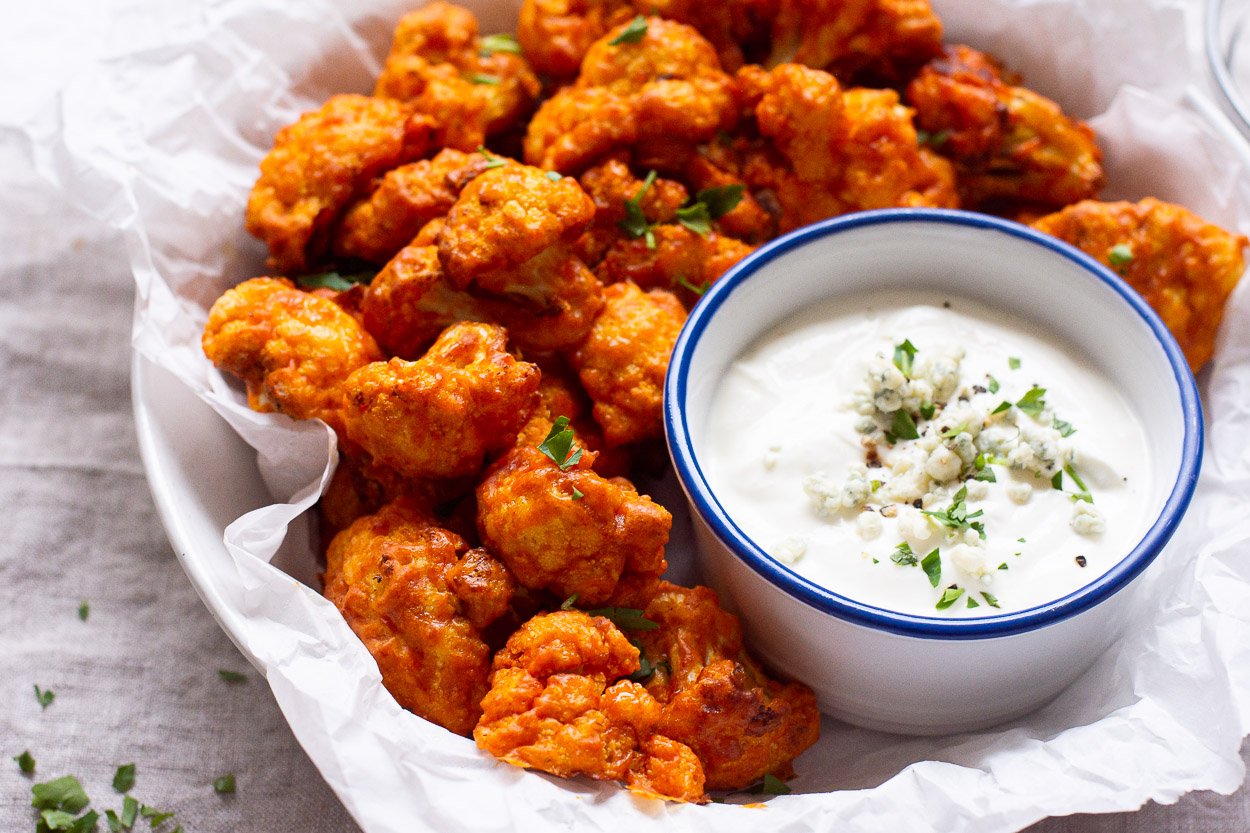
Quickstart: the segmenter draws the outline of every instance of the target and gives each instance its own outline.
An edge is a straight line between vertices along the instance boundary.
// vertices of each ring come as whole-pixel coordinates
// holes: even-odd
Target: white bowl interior
[[[846,227],[783,251],[732,287],[692,348],[684,406],[691,445],[696,461],[704,452],[710,406],[722,376],[737,356],[763,333],[807,307],[834,297],[894,289],[930,290],[981,303],[1030,322],[1057,338],[1075,357],[1088,361],[1118,386],[1132,410],[1140,417],[1152,454],[1153,483],[1145,516],[1154,522],[1175,485],[1184,452],[1184,418],[1180,390],[1167,355],[1150,326],[1111,285],[1095,277],[1085,266],[1053,248],[990,226],[931,220],[907,220]]]

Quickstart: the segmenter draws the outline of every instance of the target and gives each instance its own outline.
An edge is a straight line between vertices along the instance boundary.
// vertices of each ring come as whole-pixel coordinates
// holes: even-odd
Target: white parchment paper
[[[426,830],[811,830],[999,833],[1018,830],[1047,815],[1132,809],[1151,799],[1169,803],[1190,789],[1234,790],[1245,776],[1237,748],[1250,727],[1250,382],[1250,284],[1232,298],[1214,365],[1202,377],[1209,436],[1205,467],[1192,508],[1176,538],[1146,577],[1146,603],[1125,638],[1059,699],[1037,714],[998,729],[941,739],[902,739],[826,721],[821,742],[798,761],[794,795],[772,798],[763,807],[670,805],[636,798],[612,785],[562,781],[495,763],[468,742],[401,710],[381,686],[376,666],[335,610],[307,583],[314,572],[311,553],[284,572],[271,562],[291,522],[312,504],[329,475],[333,439],[326,427],[248,411],[237,386],[223,380],[200,353],[199,336],[208,305],[228,286],[262,272],[263,249],[242,231],[242,210],[259,161],[278,129],[337,91],[367,91],[404,2],[359,0],[349,12],[326,0],[220,0],[193,5],[120,0],[101,23],[86,68],[67,77],[53,108],[23,102],[0,120],[0,135],[39,176],[66,189],[80,206],[120,230],[127,240],[137,287],[134,345],[143,355],[177,375],[257,448],[265,483],[280,502],[236,520],[224,533],[232,564],[202,568],[230,613],[232,636],[263,670],[298,738],[355,818],[368,833]],[[1250,234],[1250,173],[1245,150],[1203,97],[1202,64],[1192,49],[1198,3],[1167,0],[934,0],[951,38],[994,51],[1023,73],[1030,84],[1094,123],[1106,152],[1110,199],[1155,196],[1185,204],[1211,220]],[[513,4],[469,2],[488,33],[512,28]],[[668,556],[678,569],[689,569],[688,547],[679,527]],[[681,498],[672,491],[656,495],[680,516]]]

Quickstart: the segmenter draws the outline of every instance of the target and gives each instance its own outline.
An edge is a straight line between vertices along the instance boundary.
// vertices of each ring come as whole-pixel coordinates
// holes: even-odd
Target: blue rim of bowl
[[[956,210],[916,208],[869,211],[838,217],[802,228],[770,242],[742,260],[717,281],[692,310],[676,342],[665,384],[664,422],[670,453],[679,479],[695,509],[717,538],[746,566],[789,595],[824,613],[871,628],[914,637],[937,639],[983,639],[1032,631],[1064,620],[1094,606],[1119,591],[1150,564],[1176,530],[1193,495],[1202,459],[1203,421],[1196,383],[1178,344],[1157,315],[1133,289],[1098,261],[1064,242],[1017,223],[991,216]],[[850,599],[806,579],[768,555],[737,526],[716,499],[695,457],[682,404],[686,399],[690,356],[718,308],[759,269],[791,250],[818,239],[866,226],[917,222],[947,224],[998,232],[1033,243],[1077,264],[1112,289],[1150,328],[1167,358],[1179,389],[1184,429],[1182,453],[1177,477],[1159,516],[1135,547],[1111,570],[1081,588],[1054,601],[1025,610],[989,616],[949,619],[900,613]]]

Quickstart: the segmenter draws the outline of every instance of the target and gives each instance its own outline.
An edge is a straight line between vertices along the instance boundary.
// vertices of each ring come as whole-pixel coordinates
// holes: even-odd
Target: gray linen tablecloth
[[[19,137],[0,131],[0,187],[24,195],[20,206],[5,198],[0,216],[0,504],[3,514],[0,553],[0,831],[33,830],[35,817],[30,807],[30,784],[69,773],[79,776],[98,809],[121,807],[110,781],[118,764],[137,764],[135,796],[154,807],[175,812],[188,833],[349,833],[357,828],[294,740],[265,685],[229,642],[199,600],[177,563],[156,515],[139,458],[131,410],[129,376],[132,283],[121,241],[71,210],[65,197],[23,168]],[[1145,833],[1250,831],[1250,792],[1243,789],[1232,797],[1193,793],[1172,806],[1149,805],[1136,813],[1049,819],[1030,829],[1035,833]],[[38,763],[35,776],[24,776],[10,758],[28,749]],[[227,771],[236,775],[237,793],[220,797],[210,785]],[[34,685],[55,693],[55,701],[43,709],[35,698]],[[14,81],[0,58],[0,107],[6,106],[4,78]],[[244,672],[244,682],[223,682],[218,669]],[[78,614],[83,601],[90,605],[86,622]]]

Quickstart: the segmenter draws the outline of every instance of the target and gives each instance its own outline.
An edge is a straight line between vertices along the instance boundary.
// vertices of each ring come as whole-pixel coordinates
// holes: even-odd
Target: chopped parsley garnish
[[[645,237],[647,248],[655,248],[655,239],[652,225],[648,222],[642,208],[642,202],[657,177],[656,170],[651,170],[634,196],[625,202],[625,217],[617,225],[633,239]]]
[[[40,813],[42,822],[37,829],[41,831],[65,831],[69,833],[87,833],[96,829],[99,817],[98,813],[93,810],[76,819],[75,814],[60,810],[44,810]]]
[[[467,80],[474,84],[495,86],[500,84],[502,79],[498,76],[490,74],[480,73],[472,73],[467,76]]]
[[[883,482],[879,480],[870,480],[870,493],[874,493],[880,489],[883,484]]]
[[[952,585],[946,589],[941,597],[936,604],[936,609],[940,610],[944,610],[952,606],[964,593],[964,589],[956,585]]]
[[[926,401],[921,404],[920,409],[920,413],[923,418],[927,420],[931,420],[936,412],[936,406],[931,402]]]
[[[696,286],[683,276],[680,275],[674,280],[677,285],[690,291],[700,297],[705,294],[710,287],[710,282],[704,281],[701,285]]]
[[[977,470],[972,479],[978,481],[990,483],[996,483],[997,481],[996,476],[992,468],[986,465]]]
[[[658,623],[644,617],[644,611],[640,609],[619,607],[606,607],[585,611],[588,615],[606,618],[622,630],[641,631],[655,630],[659,627]]]
[[[710,232],[712,219],[705,204],[697,202],[680,208],[676,212],[676,218],[679,223],[697,234],[704,236]]]
[[[583,452],[581,448],[573,449],[574,432],[569,426],[569,419],[563,415],[555,420],[549,433],[546,438],[537,448],[545,455],[555,462],[561,471],[566,471],[581,459]]]
[[[967,487],[962,485],[952,498],[952,504],[940,512],[921,509],[922,513],[934,519],[944,526],[957,530],[970,528],[976,531],[983,540],[985,536],[984,523],[971,520],[984,515],[983,510],[978,510],[969,514],[966,504]]]
[[[765,773],[759,792],[770,795],[785,795],[791,793],[791,788],[780,779],[770,773]]]
[[[304,275],[295,278],[295,283],[302,288],[311,290],[316,289],[328,289],[338,292],[343,292],[351,289],[353,285],[360,284],[369,285],[375,275],[368,273],[357,273],[345,275],[335,271],[330,272],[316,273]]]
[[[928,577],[932,587],[936,588],[940,584],[941,578],[941,564],[939,548],[934,548],[921,562],[921,567]]]
[[[123,798],[123,806],[121,818],[121,822],[125,829],[130,829],[134,824],[137,818],[140,805],[137,800],[128,795]]]
[[[1074,483],[1079,491],[1072,495],[1073,500],[1079,500],[1087,502],[1091,504],[1094,502],[1091,494],[1084,482],[1073,467],[1069,464],[1065,463],[1063,470]]]
[[[717,186],[701,189],[695,194],[695,201],[706,206],[711,219],[716,220],[733,211],[740,203],[745,193],[745,187],[741,182],[722,186]]]
[[[572,493],[572,500],[581,500],[586,496],[580,490],[573,486]]]
[[[1008,364],[1011,370],[1018,370],[1021,366],[1021,360],[1017,357],[1008,357]]]
[[[1062,490],[1062,481],[1063,471],[1057,471],[1051,480],[1052,488],[1056,490]]]
[[[488,162],[483,166],[485,170],[490,170],[502,167],[507,165],[508,160],[493,154],[483,146],[479,146],[476,152],[483,156]]]
[[[1069,464],[1065,463],[1063,470],[1074,482],[1079,489],[1083,491],[1088,491],[1086,486],[1073,467]]]
[[[50,690],[42,690],[38,684],[33,686],[36,699],[42,709],[46,709],[55,700],[55,693]]]
[[[902,372],[905,377],[910,377],[912,373],[914,364],[914,357],[918,351],[909,339],[905,339],[901,344],[895,346],[893,361],[894,365]]]
[[[175,813],[161,811],[155,808],[145,804],[140,804],[139,813],[143,818],[149,819],[150,824],[153,828],[157,827],[169,819],[174,817]]]
[[[646,17],[638,15],[614,38],[608,44],[613,46],[640,42],[648,30],[648,23]]]
[[[699,235],[707,235],[711,230],[711,222],[732,211],[742,199],[745,187],[740,183],[703,189],[698,192],[692,202],[677,210],[676,218],[679,223]]]
[[[980,603],[975,600],[971,595],[968,595],[966,599],[966,607],[970,609],[980,607]]]
[[[1025,413],[1035,418],[1040,416],[1046,405],[1044,398],[1047,389],[1034,386],[1019,400],[1015,403],[1018,408]]]
[[[914,566],[919,563],[915,555],[910,546],[907,542],[901,542],[890,555],[891,561],[900,566]]]
[[[1134,256],[1131,246],[1122,243],[1110,248],[1107,253],[1108,262],[1114,267],[1121,267],[1126,265],[1132,261]]]
[[[574,609],[577,600],[580,594],[574,593],[562,602],[560,609],[565,611]]]
[[[1004,562],[999,565],[997,569],[1000,570],[1008,570],[1009,568],[1008,563]]]
[[[1061,437],[1069,437],[1077,431],[1070,423],[1059,419],[1057,417],[1053,419],[1053,427],[1060,433]]]
[[[88,619],[90,614],[90,606],[87,600],[83,600],[78,607],[77,612],[78,618],[85,623]]]
[[[1023,543],[1027,543],[1027,540],[1023,537],[1019,537],[1016,542]]]
[[[940,130],[935,132],[931,132],[921,129],[917,129],[917,142],[920,144],[925,144],[934,149],[938,149],[945,145],[949,139],[949,131],[945,130]]]
[[[993,594],[985,591],[981,591],[981,595],[990,606],[996,608],[1000,607],[998,600]]]
[[[489,35],[480,39],[480,53],[482,57],[491,57],[494,53],[521,54],[522,50],[516,38],[511,34],[502,33]]]
[[[1004,412],[1008,410],[1012,407],[1011,403],[1007,401],[1002,401],[991,413],[991,415],[995,415]]]
[[[556,171],[547,171],[546,175],[548,179],[554,182],[559,182],[563,178],[562,174]]]
[[[1000,384],[996,378],[991,375],[987,375],[987,388],[990,394],[996,394],[1001,388]]]
[[[41,810],[59,810],[74,814],[80,813],[91,801],[75,776],[64,776],[47,782],[32,785],[32,807]]]
[[[919,434],[915,422],[909,413],[904,409],[900,409],[894,413],[893,420],[889,436],[900,439],[919,439]]]
[[[32,774],[35,770],[36,762],[28,749],[19,755],[13,757],[13,759],[18,765],[20,771],[24,774]]]
[[[216,793],[220,795],[236,793],[236,781],[233,772],[228,772],[213,781],[213,788]]]
[[[246,675],[243,673],[226,669],[218,669],[217,673],[220,679],[228,683],[238,683],[246,681]]]
[[[128,793],[133,789],[136,778],[136,764],[130,763],[118,767],[113,778],[112,785],[115,790],[120,793]]]

